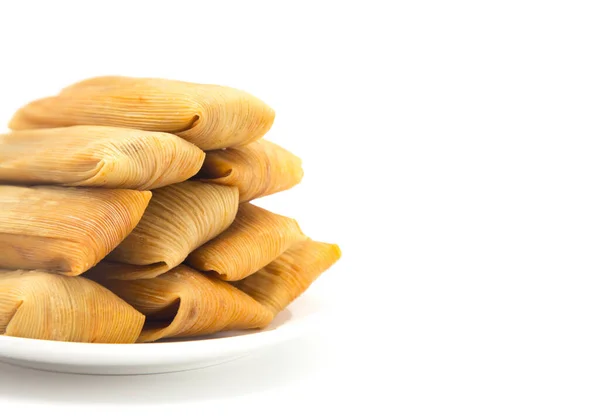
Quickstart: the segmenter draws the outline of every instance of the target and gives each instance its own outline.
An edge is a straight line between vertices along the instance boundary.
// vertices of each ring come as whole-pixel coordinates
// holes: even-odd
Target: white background
[[[355,411],[372,416],[432,417],[597,416],[600,412],[600,198],[600,14],[594,1],[546,1],[190,2],[170,1],[154,2],[45,2],[9,1],[0,3],[0,121],[6,122],[18,106],[85,77],[109,74],[163,77],[240,87],[264,99],[278,112],[275,125],[267,137],[303,157],[306,176],[300,187],[264,201],[265,206],[298,219],[309,236],[341,244],[344,258],[309,291],[330,302],[336,314],[334,325],[293,343],[271,348],[239,361],[201,371],[159,376],[122,378],[57,375],[0,366],[0,417],[29,410],[119,415],[189,412],[209,416],[310,416]]]

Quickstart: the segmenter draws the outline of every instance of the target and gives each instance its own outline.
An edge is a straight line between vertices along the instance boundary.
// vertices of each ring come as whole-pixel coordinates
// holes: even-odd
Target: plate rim
[[[285,311],[291,312],[291,318],[271,329],[251,330],[237,335],[212,338],[203,338],[180,341],[163,341],[148,343],[117,344],[103,343],[69,342],[35,339],[0,335],[0,360],[9,359],[24,362],[31,362],[80,366],[109,367],[127,367],[161,365],[173,365],[193,362],[209,358],[225,358],[248,353],[258,348],[272,345],[289,340],[312,328],[314,324],[321,322],[316,320],[327,312],[317,310],[304,315],[296,315],[288,307]]]

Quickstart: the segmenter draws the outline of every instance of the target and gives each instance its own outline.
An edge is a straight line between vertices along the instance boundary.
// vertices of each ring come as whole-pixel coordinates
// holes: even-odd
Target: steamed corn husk
[[[274,317],[270,311],[250,297],[229,284],[217,279],[210,278],[186,266],[180,266],[156,278],[129,281],[117,280],[108,280],[103,284],[148,317],[138,342],[146,342],[173,337],[188,337],[208,334],[224,330],[239,330],[266,327]]]
[[[161,187],[186,180],[197,173],[204,161],[204,152],[197,147],[172,134],[145,131],[123,128],[95,126],[74,126],[72,127],[15,131],[0,136],[0,182],[24,184],[57,184],[67,186],[81,186],[146,190]]]
[[[51,186],[39,186],[29,187],[0,185],[0,268],[14,269],[43,270],[74,276],[79,275],[95,265],[111,251],[132,231],[139,221],[153,193],[146,191],[79,188],[66,188]]]
[[[10,122],[10,127],[15,130],[80,125],[101,125],[127,127],[145,130],[167,132],[176,134],[205,150],[229,147],[250,143],[262,137],[270,128],[274,120],[275,112],[259,99],[243,91],[223,86],[197,84],[164,79],[109,76],[86,80],[68,87],[56,96],[39,99],[19,109]]]
[[[81,277],[70,277],[38,271],[18,271],[0,270],[0,335],[49,340],[95,343],[133,343],[138,339],[146,317],[124,301],[97,283]]]
[[[232,225],[220,235],[191,253],[185,262],[200,271],[227,281],[235,281],[240,280],[259,270],[280,255],[295,243],[304,239],[305,237],[296,221],[290,218],[273,213],[249,203],[244,203],[239,206],[238,213]]]
[[[233,283],[236,287],[252,297],[270,310],[275,315],[281,311],[305,291],[320,275],[334,264],[341,256],[341,250],[337,245],[313,241],[309,239],[298,243],[293,246],[272,262],[257,272],[242,280]]]
[[[283,148],[266,140],[262,139],[245,146],[220,150],[209,151],[206,156],[206,161],[196,177],[212,183],[235,186],[240,190],[240,201],[244,202],[289,189],[302,181],[303,174],[301,159]]]
[[[191,251],[218,235],[231,225],[238,209],[238,190],[233,187],[200,183],[193,180],[154,190],[152,199],[139,224],[126,239],[89,273],[90,277],[99,280],[111,278],[124,280],[156,277],[182,263]]]

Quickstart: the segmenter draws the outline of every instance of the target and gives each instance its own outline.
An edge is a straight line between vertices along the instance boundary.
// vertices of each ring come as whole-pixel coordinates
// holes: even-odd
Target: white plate
[[[66,373],[95,374],[147,374],[162,373],[196,369],[227,362],[243,357],[255,350],[294,338],[302,334],[316,324],[316,317],[322,318],[323,310],[314,299],[302,297],[278,315],[270,326],[263,330],[240,332],[225,332],[202,338],[141,344],[96,344],[60,342],[0,336],[0,362],[36,369]]]

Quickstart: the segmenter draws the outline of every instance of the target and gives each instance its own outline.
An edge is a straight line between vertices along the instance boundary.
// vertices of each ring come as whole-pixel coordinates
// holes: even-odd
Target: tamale
[[[147,320],[138,342],[147,342],[170,337],[187,337],[208,334],[224,330],[239,330],[266,327],[274,317],[271,312],[249,296],[229,284],[218,279],[212,279],[186,266],[179,266],[157,278],[126,281],[120,280],[109,280],[102,283],[109,289],[129,303],[136,309],[146,315]]]
[[[89,277],[99,280],[110,278],[123,279],[153,278],[167,271],[183,262],[190,252],[219,234],[232,224],[238,209],[238,191],[235,187],[207,184],[195,181],[188,181],[154,190],[152,199],[140,222],[127,238],[107,256],[106,261],[102,261],[88,273]]]
[[[0,270],[0,335],[49,340],[95,343],[133,343],[138,339],[146,317],[124,301],[97,283],[82,277],[70,277],[38,271],[18,271]]]
[[[0,268],[33,270],[38,269],[74,276],[79,275],[93,266],[111,251],[132,231],[139,221],[151,197],[152,192],[117,189],[66,188],[51,186],[5,186],[0,186]]]
[[[205,163],[196,177],[212,183],[235,186],[240,190],[240,201],[244,202],[285,190],[289,189],[299,183],[303,176],[301,159],[283,148],[263,138],[248,145],[220,150],[209,151],[206,156]]]
[[[341,256],[341,251],[337,245],[313,241],[308,239],[294,245],[272,262],[257,272],[242,280],[232,284],[249,295],[272,311],[274,315],[278,313],[305,291],[320,275],[334,264]]]
[[[240,280],[257,271],[272,261],[295,243],[305,238],[297,222],[293,219],[273,213],[249,203],[244,203],[239,206],[238,213],[232,225],[220,235],[192,252],[186,260],[187,264],[211,276],[228,281]]]
[[[204,153],[199,148],[172,134],[123,128],[95,126],[74,126],[70,127],[16,131],[0,136],[0,182],[19,184],[55,184],[67,186],[80,186],[147,190],[183,181],[191,177],[199,171],[204,159]]]
[[[274,111],[259,99],[245,92],[233,88],[215,85],[205,85],[164,79],[109,76],[82,81],[66,88],[56,96],[43,98],[30,103],[16,112],[9,125],[13,130],[81,125],[100,125],[126,127],[152,131],[174,133],[205,150],[229,147],[250,143],[262,137],[272,126],[275,115]]]

